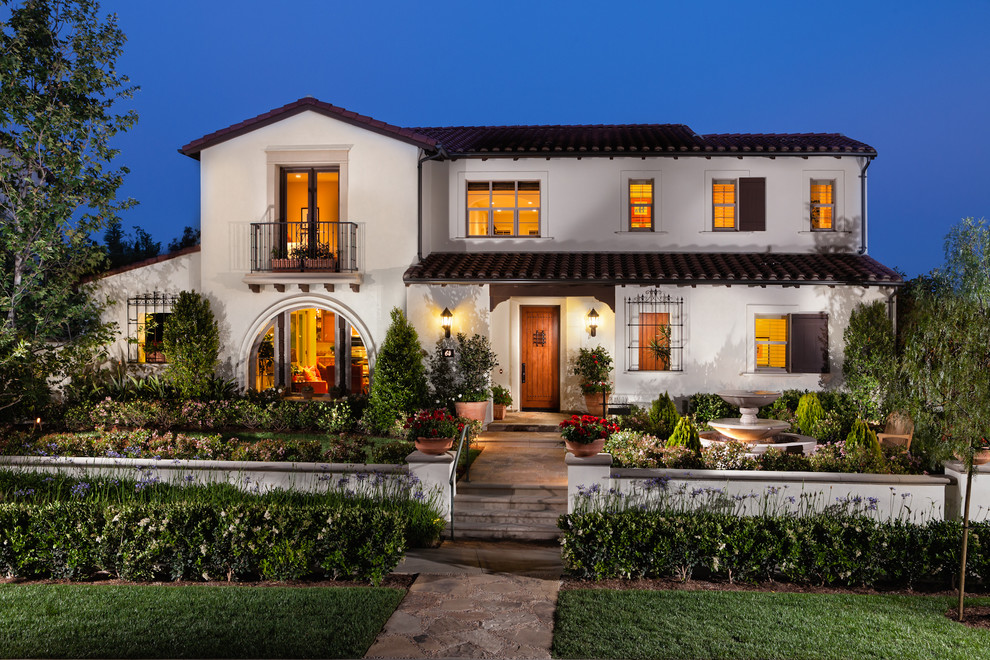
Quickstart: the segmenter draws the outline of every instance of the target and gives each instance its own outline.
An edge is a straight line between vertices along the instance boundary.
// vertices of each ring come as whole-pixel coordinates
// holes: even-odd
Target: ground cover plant
[[[0,585],[0,610],[5,625],[0,630],[0,657],[35,658],[71,657],[76,658],[361,658],[403,597],[403,590],[383,588],[319,588],[187,586],[176,588],[129,585],[6,585]]]
[[[949,597],[884,595],[768,593],[724,591],[563,590],[558,597],[552,653],[557,658],[699,659],[804,658],[821,660],[874,657],[883,658],[983,658],[990,647],[990,631],[969,628],[949,620],[944,614],[952,605]],[[990,598],[972,599],[972,604],[990,605]]]
[[[162,483],[151,469],[141,473],[141,480],[106,478],[85,480],[28,472],[0,470],[0,575],[27,577],[85,578],[101,571],[126,579],[150,580],[355,579],[379,582],[399,561],[407,546],[431,545],[438,540],[444,524],[431,495],[423,492],[414,478],[403,475],[359,474],[326,478],[327,490],[317,493],[262,489],[245,482],[251,493],[229,484],[173,485]]]

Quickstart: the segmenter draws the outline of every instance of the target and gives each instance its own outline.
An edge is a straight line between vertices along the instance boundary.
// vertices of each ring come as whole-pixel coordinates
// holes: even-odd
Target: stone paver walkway
[[[418,575],[413,585],[365,656],[369,658],[496,658],[519,659],[550,658],[554,613],[562,569],[559,544],[455,540],[444,542],[439,548],[411,550],[395,572]],[[528,434],[535,442],[514,443],[510,433],[482,434],[483,452],[471,467],[471,483],[566,485],[566,472],[558,435],[555,439],[545,434]],[[537,422],[550,415],[530,414]]]

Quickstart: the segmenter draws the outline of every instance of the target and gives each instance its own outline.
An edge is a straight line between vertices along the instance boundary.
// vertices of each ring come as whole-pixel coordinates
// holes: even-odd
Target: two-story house
[[[210,298],[221,325],[224,363],[244,387],[288,386],[303,369],[328,386],[357,391],[367,387],[392,306],[405,310],[429,352],[442,333],[441,316],[446,309],[453,332],[486,334],[500,357],[494,381],[511,388],[516,408],[557,410],[580,409],[579,385],[569,366],[579,348],[603,344],[615,358],[614,388],[617,398],[646,402],[665,390],[676,396],[722,389],[813,388],[840,375],[842,336],[851,311],[858,302],[890,299],[901,278],[867,255],[866,172],[877,152],[861,142],[836,134],[699,135],[683,124],[400,128],[308,97],[192,141],[179,151],[201,162],[201,250],[103,278],[104,287],[122,302],[114,313],[122,329],[121,350],[134,362],[160,360],[155,334],[175,292],[194,288]]]

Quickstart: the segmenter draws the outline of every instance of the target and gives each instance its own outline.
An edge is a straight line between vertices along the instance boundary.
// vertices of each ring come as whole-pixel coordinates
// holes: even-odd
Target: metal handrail
[[[470,481],[469,477],[470,463],[470,454],[469,425],[465,425],[461,433],[454,459],[453,466],[449,479],[450,503],[450,540],[454,539],[454,498],[455,490],[454,486],[457,474],[457,469],[465,442],[467,439],[468,453],[468,459],[465,472],[465,481]]]
[[[251,223],[251,272],[293,271],[343,272],[357,272],[357,254],[358,224],[351,222],[302,221],[298,222],[261,222]]]

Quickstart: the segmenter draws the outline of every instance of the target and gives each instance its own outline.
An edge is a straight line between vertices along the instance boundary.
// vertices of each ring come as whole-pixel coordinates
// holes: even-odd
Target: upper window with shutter
[[[755,366],[757,371],[800,373],[825,373],[829,372],[828,355],[828,315],[824,313],[773,315],[756,315],[754,323],[754,339],[756,353]]]
[[[737,179],[712,179],[713,230],[718,231],[734,230],[741,231],[765,231],[766,221],[765,177],[742,177]]]

